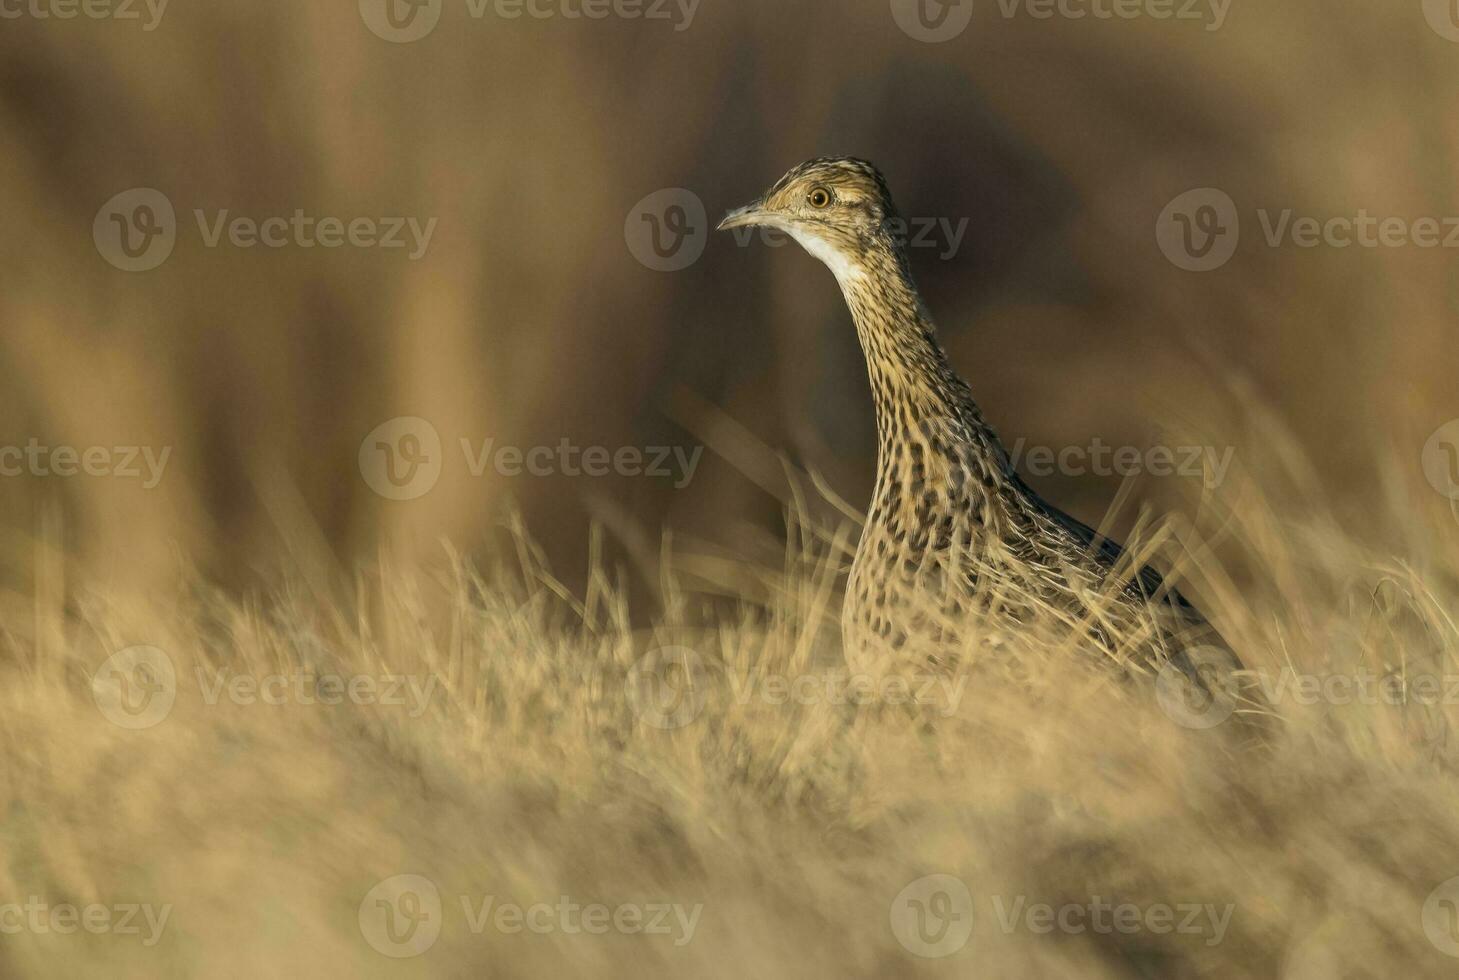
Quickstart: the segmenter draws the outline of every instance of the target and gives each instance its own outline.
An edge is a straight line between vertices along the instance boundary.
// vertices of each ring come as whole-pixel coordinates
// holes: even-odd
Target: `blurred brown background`
[[[1177,430],[1237,448],[1238,467],[1273,449],[1249,422],[1253,408],[1274,413],[1356,520],[1398,482],[1412,507],[1446,508],[1421,478],[1423,440],[1458,413],[1455,249],[1267,247],[1255,214],[1444,216],[1459,214],[1459,46],[1432,27],[1422,0],[1234,0],[1219,30],[1205,20],[1006,18],[997,0],[978,0],[970,27],[947,43],[924,43],[900,28],[886,0],[709,0],[661,19],[469,16],[466,0],[446,0],[434,31],[406,44],[373,33],[355,0],[172,0],[160,22],[40,18],[27,6],[0,22],[0,359],[0,445],[172,447],[158,487],[113,477],[21,475],[0,479],[5,584],[27,584],[36,528],[63,535],[76,566],[125,585],[159,582],[190,561],[224,582],[251,576],[313,524],[347,566],[386,542],[436,554],[441,536],[474,551],[513,499],[564,570],[581,566],[592,516],[655,541],[661,526],[736,548],[747,526],[778,532],[783,504],[710,449],[686,488],[670,479],[472,476],[458,440],[520,446],[699,446],[704,434],[683,408],[696,395],[860,505],[869,491],[874,443],[869,399],[853,331],[832,277],[807,255],[710,234],[702,257],[678,272],[653,271],[637,259],[624,234],[637,202],[666,187],[692,190],[713,219],[756,196],[795,162],[824,153],[866,156],[884,169],[906,215],[968,222],[959,248],[913,249],[913,265],[954,359],[1009,444],[1149,446]],[[206,246],[192,211],[260,219],[274,215],[439,219],[427,253],[414,262],[400,249]],[[1177,269],[1156,247],[1155,222],[1173,197],[1202,186],[1223,189],[1239,206],[1243,238],[1230,264],[1204,275]],[[367,433],[398,415],[429,419],[445,445],[441,480],[418,500],[387,502],[368,488],[357,459]],[[177,246],[157,269],[129,274],[107,263],[92,237],[98,208],[137,186],[160,190],[177,209]],[[1085,519],[1097,519],[1120,485],[1117,477],[1048,476],[1032,482]],[[1139,499],[1188,498],[1191,481],[1142,481]]]

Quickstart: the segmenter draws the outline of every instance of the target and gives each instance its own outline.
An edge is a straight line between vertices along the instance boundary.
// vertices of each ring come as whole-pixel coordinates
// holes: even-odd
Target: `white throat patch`
[[[790,234],[809,254],[823,262],[833,273],[843,288],[849,283],[862,277],[862,272],[847,256],[824,239],[802,228],[793,227],[788,229]]]

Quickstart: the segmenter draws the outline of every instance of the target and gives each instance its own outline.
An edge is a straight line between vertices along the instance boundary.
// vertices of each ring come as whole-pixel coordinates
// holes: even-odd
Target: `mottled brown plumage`
[[[874,166],[856,159],[818,159],[794,168],[759,201],[728,215],[720,228],[761,225],[782,229],[833,270],[850,308],[869,371],[878,428],[878,464],[874,494],[848,583],[843,620],[848,657],[901,650],[910,644],[934,650],[939,659],[980,638],[959,635],[971,602],[980,604],[978,622],[1012,631],[1049,609],[1123,662],[1151,662],[1196,644],[1220,643],[1201,615],[1149,567],[1129,568],[1121,547],[1046,502],[1018,477],[1002,445],[938,345],[932,321],[911,278],[905,253],[892,231],[900,225],[886,183]]]

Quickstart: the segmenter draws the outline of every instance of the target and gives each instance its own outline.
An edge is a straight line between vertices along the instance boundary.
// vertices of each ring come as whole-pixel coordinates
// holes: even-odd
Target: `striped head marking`
[[[843,285],[864,274],[865,259],[872,250],[897,249],[888,229],[897,214],[884,178],[872,164],[853,158],[821,158],[797,166],[777,182],[760,200],[729,213],[719,226],[720,230],[754,226],[773,227],[788,234],[810,253],[831,268]]]

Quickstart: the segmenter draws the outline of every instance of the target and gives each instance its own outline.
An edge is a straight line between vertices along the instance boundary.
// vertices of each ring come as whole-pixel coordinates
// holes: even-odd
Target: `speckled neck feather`
[[[949,429],[968,439],[966,445],[957,447],[959,462],[972,463],[989,479],[1009,476],[1008,456],[994,431],[986,424],[965,383],[953,370],[937,339],[935,327],[911,277],[905,253],[889,237],[881,234],[866,244],[853,264],[858,274],[840,279],[844,295],[852,314],[867,366],[875,406],[879,441],[878,473],[894,484],[889,468],[900,462],[899,443],[914,439],[925,441],[929,436]]]

